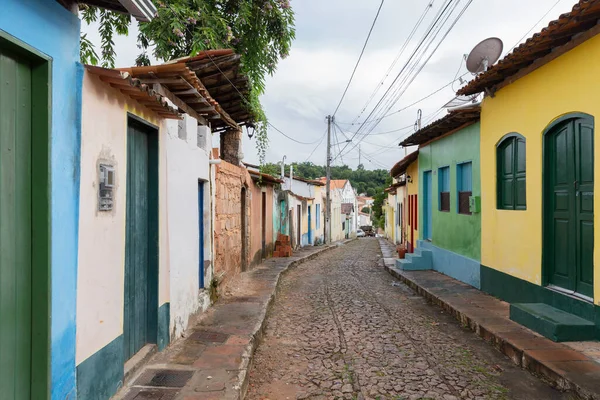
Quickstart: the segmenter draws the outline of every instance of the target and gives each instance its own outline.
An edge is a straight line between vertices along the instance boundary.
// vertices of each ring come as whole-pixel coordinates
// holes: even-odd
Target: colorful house
[[[412,254],[417,246],[418,234],[418,214],[419,166],[419,150],[410,153],[392,167],[390,174],[396,183],[391,187],[404,187],[400,192],[400,199],[396,194],[396,209],[400,209],[400,212],[392,226],[400,227],[400,240],[396,240],[396,244],[404,244],[408,252]],[[394,239],[398,239],[397,233]],[[393,228],[395,232],[398,230]]]
[[[421,229],[418,244],[420,257],[410,257],[400,265],[404,269],[432,269],[479,288],[481,232],[481,215],[477,206],[480,200],[480,175],[479,144],[480,128],[479,123],[480,109],[478,104],[450,112],[450,113],[413,134],[402,142],[402,146],[419,146],[418,159],[419,193],[418,218]]]
[[[80,23],[77,15],[79,3],[94,3],[93,1],[3,0],[0,15],[0,79],[3,83],[0,93],[0,158],[3,173],[0,179],[0,236],[1,270],[0,292],[14,294],[2,297],[3,328],[0,332],[0,362],[2,397],[8,399],[63,399],[76,397],[76,316],[81,118],[81,91],[83,68],[79,63]],[[110,0],[100,5],[124,12],[128,11],[118,0]],[[134,16],[148,20],[155,9],[151,5],[145,17],[134,12]],[[138,0],[127,2],[131,12],[136,10]]]
[[[600,151],[594,137],[595,122],[600,113],[600,103],[597,98],[600,52],[600,29],[596,22],[600,16],[600,1],[582,0],[568,13],[562,15],[460,90],[459,95],[486,94],[481,111],[481,289],[511,303],[511,318],[556,340],[587,340],[600,338],[600,235],[596,234],[594,209],[600,209],[600,196],[594,196],[599,182],[595,177],[600,175],[600,163],[595,163],[595,157]],[[565,335],[557,330],[556,319],[571,327]]]
[[[325,212],[322,191],[324,184],[320,181],[301,178],[292,175],[285,175],[282,187],[283,193],[286,195],[285,200],[288,212],[288,221],[292,222],[287,231],[282,233],[291,237],[292,239],[291,243],[295,248],[324,243],[325,223]]]
[[[385,206],[386,223],[385,232],[386,238],[396,244],[403,244],[404,240],[403,236],[406,231],[405,221],[406,217],[404,204],[406,200],[406,178],[404,172],[392,178],[393,181],[390,187],[385,189],[388,197],[385,201]]]

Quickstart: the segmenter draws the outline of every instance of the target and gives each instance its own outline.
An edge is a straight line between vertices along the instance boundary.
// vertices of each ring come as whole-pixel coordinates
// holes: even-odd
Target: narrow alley
[[[281,289],[268,320],[265,338],[258,348],[251,371],[247,399],[434,399],[575,399],[573,395],[556,391],[529,373],[524,372],[470,331],[462,328],[454,319],[412,292],[409,288],[388,275],[380,264],[381,253],[377,239],[360,239],[322,255],[289,271],[281,280]]]

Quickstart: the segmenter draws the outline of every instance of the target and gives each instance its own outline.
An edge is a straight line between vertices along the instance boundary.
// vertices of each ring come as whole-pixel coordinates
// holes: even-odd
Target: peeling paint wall
[[[216,168],[215,214],[214,237],[215,248],[214,259],[214,273],[221,286],[229,281],[241,272],[243,268],[249,266],[249,248],[250,242],[249,238],[251,233],[249,228],[251,195],[249,189],[253,184],[247,169],[222,161]],[[246,226],[245,245],[245,251],[242,255],[243,246],[242,241],[242,204],[245,203],[245,222]],[[244,188],[246,202],[242,202],[242,188]]]

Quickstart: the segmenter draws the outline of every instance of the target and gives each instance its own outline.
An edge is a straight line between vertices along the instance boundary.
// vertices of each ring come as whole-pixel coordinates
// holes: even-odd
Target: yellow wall
[[[418,161],[416,161],[411,164],[407,167],[406,175],[411,177],[412,182],[407,182],[407,194],[410,195],[418,195],[419,181],[419,176]],[[411,229],[414,233],[412,236],[413,237],[413,241],[412,245],[416,248],[417,247],[418,233],[418,229],[413,228],[411,219],[409,219],[409,209],[408,204],[404,208],[405,217],[408,222],[407,236],[405,240],[410,241],[411,239]],[[412,213],[417,212],[419,202],[422,200],[417,196],[417,203],[415,208]],[[417,213],[417,228],[418,228],[418,220],[420,216]]]
[[[482,105],[481,128],[482,242],[481,261],[484,265],[536,284],[542,284],[542,139],[545,128],[554,120],[563,115],[575,112],[586,113],[600,119],[600,101],[598,97],[600,82],[598,78],[600,71],[600,36],[596,36],[496,93],[494,98],[486,97]],[[496,143],[509,132],[517,132],[526,137],[526,173],[527,211],[496,210]],[[600,267],[595,272],[595,299],[600,299]],[[594,208],[600,211],[600,196],[596,194]],[[594,264],[598,264],[598,245],[595,245]],[[600,178],[595,181],[595,193],[599,193]],[[595,164],[596,176],[600,177],[600,163]],[[596,143],[595,156],[599,154],[599,148]],[[598,227],[598,212],[594,222]],[[600,242],[600,235],[596,235],[595,240]]]

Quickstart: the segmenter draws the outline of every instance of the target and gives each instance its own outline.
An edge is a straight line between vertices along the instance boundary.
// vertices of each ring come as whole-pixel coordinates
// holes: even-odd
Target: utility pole
[[[328,123],[327,136],[327,151],[326,174],[326,227],[327,231],[326,236],[326,243],[329,244],[331,243],[331,195],[330,191],[331,171],[330,167],[331,159],[331,125],[335,118],[329,114],[326,118]]]
[[[361,152],[360,145],[358,146],[359,154],[359,165],[361,165]]]

